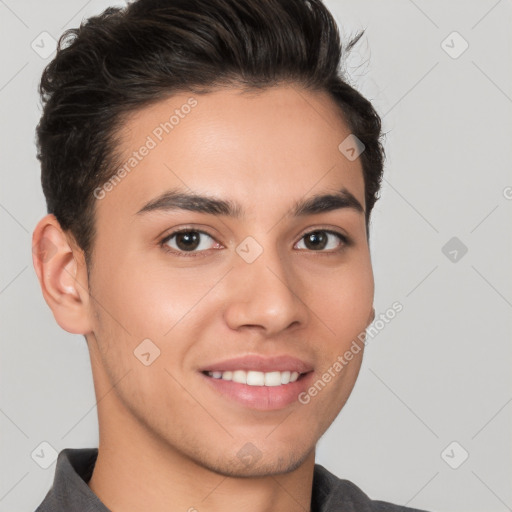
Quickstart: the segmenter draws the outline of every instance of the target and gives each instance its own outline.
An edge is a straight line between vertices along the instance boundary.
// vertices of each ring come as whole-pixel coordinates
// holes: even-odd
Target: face
[[[97,396],[116,390],[99,403],[100,433],[108,428],[117,435],[149,438],[163,450],[221,474],[246,476],[278,473],[293,470],[313,454],[315,444],[342,409],[358,376],[363,350],[353,344],[371,320],[374,286],[365,222],[364,182],[360,160],[348,160],[337,147],[350,133],[328,96],[282,85],[255,95],[232,89],[201,95],[180,94],[132,115],[123,126],[120,152],[125,171],[97,191],[96,230],[90,278],[91,299],[88,312],[92,329],[86,336],[90,348]],[[353,347],[350,361],[343,355]],[[204,196],[190,201],[185,195]],[[330,196],[314,202],[316,196]]]

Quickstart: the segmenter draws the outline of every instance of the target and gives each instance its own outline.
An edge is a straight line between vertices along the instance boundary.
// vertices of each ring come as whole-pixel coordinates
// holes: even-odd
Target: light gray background
[[[384,121],[387,160],[383,190],[373,214],[371,247],[376,283],[375,311],[382,313],[398,300],[404,309],[368,343],[361,373],[351,398],[329,431],[319,442],[317,461],[339,476],[353,481],[372,497],[429,510],[498,512],[512,510],[511,274],[512,146],[512,1],[332,0],[326,1],[347,36],[365,26],[366,37],[346,64],[358,88],[373,101]],[[1,354],[0,451],[1,456],[0,511],[35,510],[52,483],[55,463],[42,470],[30,455],[44,440],[56,449],[98,446],[97,413],[85,339],[60,330],[42,297],[31,260],[31,232],[45,211],[34,144],[34,130],[41,113],[36,88],[42,69],[47,62],[30,47],[44,30],[57,39],[63,30],[115,3],[107,0],[0,1],[0,33],[2,64],[0,71],[1,145],[0,221],[2,232],[0,259]],[[455,236],[469,251],[454,263],[441,250]],[[459,444],[442,459],[442,452],[455,440]],[[470,457],[456,469],[448,466],[460,463],[464,449]],[[466,40],[470,47],[455,59]]]

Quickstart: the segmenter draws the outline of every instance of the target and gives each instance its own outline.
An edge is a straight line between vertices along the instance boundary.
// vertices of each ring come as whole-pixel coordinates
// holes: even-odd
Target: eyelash
[[[212,235],[205,231],[198,229],[184,228],[175,231],[161,239],[159,243],[163,250],[170,254],[182,257],[196,257],[201,256],[208,250],[194,251],[177,251],[170,248],[167,244],[175,235],[182,233],[188,233],[192,232],[206,235],[216,241]],[[338,254],[351,244],[351,242],[347,236],[334,230],[321,228],[318,228],[304,233],[300,238],[300,240],[315,232],[322,232],[337,236],[341,240],[342,246],[335,250],[328,250],[330,251],[321,250],[317,251],[311,250],[308,252],[314,252],[322,254]],[[306,249],[300,249],[301,251],[308,250]]]

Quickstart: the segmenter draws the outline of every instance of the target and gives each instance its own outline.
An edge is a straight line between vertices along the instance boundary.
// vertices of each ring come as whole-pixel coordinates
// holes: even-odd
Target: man
[[[374,285],[369,248],[369,219],[381,184],[383,160],[380,119],[369,102],[345,82],[339,74],[341,47],[336,24],[320,0],[137,0],[124,9],[110,9],[67,33],[41,80],[44,113],[36,132],[48,213],[34,229],[35,267],[45,299],[63,330],[86,336],[98,406],[99,449],[64,449],[58,456],[54,485],[37,511],[279,511],[412,511],[408,508],[372,500],[353,483],[339,479],[315,462],[315,446],[348,399],[362,363],[365,328],[372,322]]]

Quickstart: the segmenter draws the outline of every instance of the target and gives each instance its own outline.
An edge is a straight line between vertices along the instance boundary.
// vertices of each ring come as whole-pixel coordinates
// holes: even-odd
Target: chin
[[[242,478],[252,478],[279,475],[292,472],[301,466],[306,460],[311,452],[298,454],[288,453],[284,456],[272,455],[256,457],[257,455],[253,458],[241,456],[235,456],[235,460],[231,459],[222,459],[213,464],[209,464],[203,461],[202,465],[206,466],[209,470],[226,477]]]

